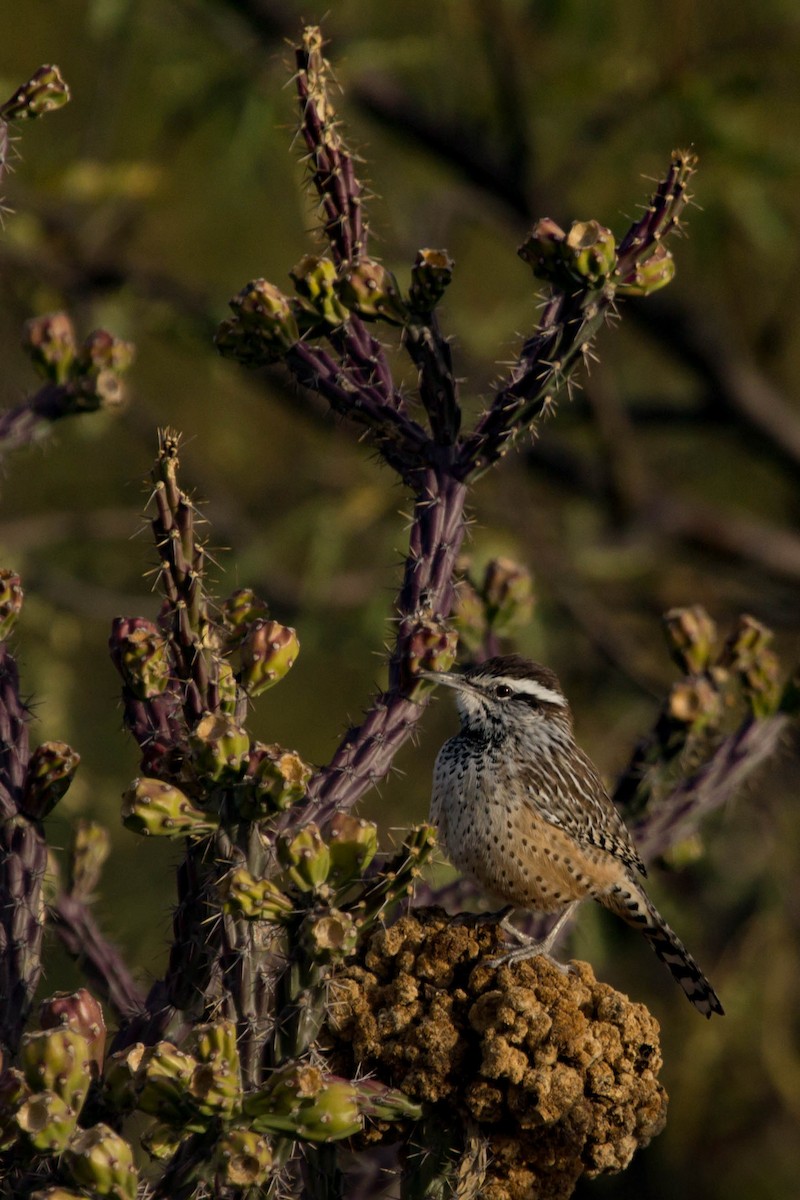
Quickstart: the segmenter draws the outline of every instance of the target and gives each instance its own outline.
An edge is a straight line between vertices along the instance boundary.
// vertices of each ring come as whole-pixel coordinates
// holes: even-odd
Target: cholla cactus
[[[121,820],[132,834],[173,839],[182,849],[167,973],[144,996],[90,912],[109,840],[91,821],[78,824],[65,881],[49,860],[42,823],[68,789],[80,759],[64,742],[47,742],[31,751],[14,659],[6,644],[22,608],[22,587],[13,571],[0,571],[0,1028],[5,1054],[0,1070],[0,1195],[69,1200],[86,1196],[194,1200],[212,1193],[233,1200],[299,1193],[300,1157],[328,1200],[348,1194],[337,1144],[353,1151],[380,1141],[399,1145],[405,1198],[568,1196],[579,1176],[618,1170],[663,1127],[665,1105],[657,1027],[647,1011],[596,981],[585,963],[564,975],[542,958],[499,968],[489,962],[500,946],[498,929],[431,912],[406,913],[435,841],[428,825],[414,826],[394,851],[379,851],[377,827],[352,811],[414,730],[430,691],[422,672],[449,669],[461,644],[473,658],[492,652],[532,614],[533,589],[529,572],[505,557],[490,562],[480,580],[460,575],[467,487],[549,412],[619,298],[647,294],[669,283],[675,265],[663,239],[680,226],[695,158],[677,151],[643,215],[620,240],[598,221],[538,222],[518,252],[548,289],[542,315],[486,410],[464,433],[458,383],[437,312],[455,267],[445,249],[420,249],[406,285],[369,252],[366,196],[334,111],[320,29],[308,27],[296,52],[300,128],[326,245],[291,268],[292,294],[261,278],[243,286],[216,335],[219,352],[250,367],[277,363],[359,429],[413,495],[413,512],[386,685],[325,766],[313,769],[296,750],[254,740],[246,726],[252,701],[284,680],[300,653],[299,635],[247,587],[222,598],[211,594],[195,506],[180,482],[180,436],[162,430],[152,478],[152,520],[162,601],[158,614],[114,620],[109,647],[121,679],[125,724],[140,752],[139,774],[123,795]],[[666,618],[673,652],[683,672],[618,792],[640,818],[641,844],[660,854],[684,834],[686,818],[716,804],[775,739],[799,689],[781,688],[767,630],[745,617],[723,648],[702,610],[682,610]],[[46,383],[29,403],[0,417],[0,450],[31,440],[58,417],[118,404],[133,348],[101,330],[79,343],[67,314],[30,320],[24,346]],[[39,1029],[25,1029],[41,974],[41,936],[48,905],[56,929],[118,1021],[108,1048],[101,1005],[86,989],[43,1002]],[[8,121],[47,112],[69,97],[56,68],[46,67],[0,108],[0,175],[6,159]],[[418,407],[396,383],[381,336],[393,331],[418,372]],[[697,796],[673,803],[691,771]]]

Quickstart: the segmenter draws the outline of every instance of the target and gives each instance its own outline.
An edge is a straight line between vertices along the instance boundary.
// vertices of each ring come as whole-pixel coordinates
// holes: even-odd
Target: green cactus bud
[[[568,264],[571,271],[579,281],[596,285],[601,284],[611,275],[615,268],[617,259],[615,238],[610,230],[602,226],[594,219],[583,222],[574,222],[566,238],[565,247],[569,253]]]
[[[111,644],[114,661],[126,684],[137,698],[142,700],[151,699],[164,693],[169,683],[171,670],[168,643],[153,623],[142,618],[126,619],[117,617],[112,624]]]
[[[282,864],[286,867],[293,882],[302,891],[314,890],[326,882],[330,869],[330,851],[315,824],[309,823],[295,835],[280,838],[277,844],[278,856]]]
[[[146,1049],[144,1043],[136,1043],[108,1056],[105,1063],[102,1079],[103,1095],[109,1105],[114,1111],[122,1113],[135,1107],[139,1089],[139,1071]]]
[[[616,283],[617,294],[628,296],[647,296],[668,285],[675,276],[675,263],[672,253],[662,244],[658,244],[653,252],[647,259],[636,262],[633,273],[624,280]]]
[[[24,595],[19,574],[7,568],[0,568],[0,642],[6,641],[13,629],[21,612]]]
[[[230,1115],[241,1103],[241,1078],[236,1026],[232,1020],[223,1020],[194,1027],[192,1041],[199,1064],[192,1076],[189,1089],[199,1111],[207,1116],[219,1116]]]
[[[219,1181],[222,1185],[237,1188],[248,1188],[263,1183],[271,1170],[273,1157],[269,1143],[254,1130],[235,1128],[225,1131],[217,1143],[214,1162]]]
[[[35,1094],[22,1104],[16,1114],[16,1123],[30,1145],[34,1150],[51,1155],[58,1155],[62,1153],[76,1128],[78,1114],[61,1096],[50,1090],[46,1090]]]
[[[308,304],[310,309],[329,326],[335,327],[344,323],[348,317],[348,312],[340,300],[336,292],[337,274],[335,265],[329,260],[311,255],[306,255],[289,271],[297,292]]]
[[[86,900],[93,894],[98,884],[103,867],[111,850],[111,842],[108,830],[97,822],[81,819],[76,823],[69,861],[69,891],[76,898]]]
[[[54,65],[43,65],[0,107],[0,121],[16,121],[35,118],[64,106],[70,99],[69,87],[63,79],[58,67]]]
[[[26,815],[36,820],[43,820],[53,809],[67,791],[77,771],[80,761],[80,755],[64,742],[46,742],[36,747],[31,756],[27,770],[22,808]]]
[[[126,828],[143,836],[154,836],[203,838],[214,832],[219,823],[214,814],[197,808],[178,788],[163,781],[149,778],[137,778],[123,796],[122,821]]]
[[[300,648],[296,632],[293,628],[284,626],[273,620],[256,620],[249,628],[239,647],[240,668],[237,674],[240,684],[251,697],[257,696],[283,679],[294,664]]]
[[[261,278],[247,284],[229,303],[236,317],[220,324],[215,340],[218,351],[223,355],[236,358],[247,365],[262,365],[280,360],[301,337],[292,303],[278,288]]]
[[[441,299],[451,281],[455,264],[445,250],[421,249],[417,254],[411,274],[411,283],[409,291],[409,301],[412,309],[423,314],[432,312]]]
[[[716,625],[702,606],[698,605],[690,607],[676,607],[665,613],[662,618],[672,657],[681,670],[689,674],[699,674],[708,669],[716,650],[717,636]]]
[[[269,620],[269,606],[249,588],[241,588],[233,592],[221,605],[221,620],[228,634],[228,640],[233,644],[237,644],[245,635],[249,627],[255,620]]]
[[[361,876],[377,852],[377,825],[348,813],[336,812],[332,818],[329,828],[330,876],[331,881],[339,885],[347,883]]]
[[[735,673],[742,687],[744,695],[754,714],[758,717],[764,717],[774,714],[781,702],[780,667],[778,659],[770,647],[773,637],[772,631],[751,616],[745,614],[739,617],[737,625],[727,640],[719,659],[719,666]]]
[[[506,636],[515,629],[528,624],[531,618],[534,600],[531,574],[523,567],[507,557],[499,557],[490,561],[486,568],[482,590],[488,621],[494,632],[501,636]]]
[[[360,915],[363,928],[374,921],[387,907],[412,894],[414,882],[420,875],[422,867],[432,854],[436,844],[434,827],[426,824],[420,824],[409,831],[399,851],[387,862],[371,887],[366,891],[360,907]]]
[[[422,1105],[414,1102],[398,1089],[389,1087],[374,1079],[360,1079],[354,1082],[359,1108],[363,1115],[375,1119],[393,1122],[408,1120],[419,1120],[423,1112]]]
[[[31,1090],[22,1072],[13,1067],[0,1073],[0,1152],[9,1149],[19,1141],[20,1129],[16,1122],[16,1115],[20,1108],[31,1097]]]
[[[315,1142],[327,1142],[354,1135],[362,1129],[363,1123],[358,1109],[356,1089],[349,1082],[326,1076],[317,1068],[307,1064],[287,1064],[274,1072],[265,1088],[248,1096],[243,1103],[243,1113],[249,1117],[252,1128],[259,1132],[283,1132]]]
[[[268,879],[257,879],[244,868],[239,866],[227,876],[221,889],[225,910],[237,916],[241,916],[247,919],[257,919],[279,922],[290,916],[294,910],[291,900]]]
[[[566,232],[549,218],[543,218],[537,222],[530,234],[518,249],[517,254],[532,267],[534,277],[554,282],[563,282],[568,279],[568,272],[565,264],[566,246]]]
[[[77,1131],[72,1137],[63,1154],[62,1161],[64,1167],[76,1184],[92,1190],[93,1194],[99,1196],[111,1196],[118,1200],[136,1200],[138,1184],[138,1174],[133,1162],[133,1154],[130,1144],[107,1125],[100,1123],[90,1128]]]
[[[313,770],[296,752],[286,750],[275,744],[256,743],[250,753],[244,781],[246,786],[238,800],[239,809],[242,815],[249,819],[258,819],[272,812],[285,810],[305,795],[306,787]]]
[[[195,1106],[189,1095],[189,1087],[198,1062],[194,1057],[181,1051],[170,1042],[163,1041],[145,1050],[141,1057],[136,1079],[138,1090],[137,1107],[142,1111],[171,1123],[184,1122],[195,1112]]]
[[[70,378],[77,349],[74,327],[66,313],[56,313],[27,320],[23,328],[23,345],[39,375],[59,385],[66,384]]]
[[[358,260],[339,281],[338,290],[340,299],[345,306],[366,320],[382,319],[392,324],[404,325],[408,314],[395,278],[381,263],[374,259],[365,257]]]
[[[300,928],[299,939],[308,957],[318,965],[323,965],[342,960],[354,952],[358,939],[358,928],[352,916],[348,913],[333,908],[317,912],[310,912],[304,919]]]
[[[211,782],[233,781],[242,774],[250,747],[250,738],[246,731],[229,715],[207,713],[197,724],[190,735],[189,742],[192,761],[198,773]]]
[[[186,1135],[185,1128],[177,1128],[156,1121],[141,1135],[140,1142],[143,1149],[155,1160],[161,1161],[171,1158],[179,1148]]]
[[[97,1078],[103,1066],[106,1030],[102,1007],[86,988],[81,988],[73,992],[59,992],[42,1001],[39,1012],[39,1020],[42,1030],[57,1028],[67,1028],[76,1032],[87,1040],[93,1077]]]
[[[25,1034],[21,1040],[19,1057],[21,1066],[27,1082],[34,1091],[52,1091],[61,1096],[68,1106],[79,1113],[89,1088],[92,1076],[93,1059],[87,1038],[73,1029],[60,1027]]]

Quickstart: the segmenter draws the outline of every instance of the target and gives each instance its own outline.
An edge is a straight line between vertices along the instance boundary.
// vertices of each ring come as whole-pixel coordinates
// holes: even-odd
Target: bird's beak
[[[462,676],[456,673],[448,673],[422,670],[419,673],[422,677],[434,682],[459,691],[468,690],[470,686],[469,682]]]

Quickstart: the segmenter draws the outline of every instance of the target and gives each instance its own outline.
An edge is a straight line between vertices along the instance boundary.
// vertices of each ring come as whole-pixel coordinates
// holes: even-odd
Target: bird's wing
[[[605,850],[619,858],[630,868],[646,876],[647,872],[623,820],[607,793],[594,765],[574,743],[567,754],[548,755],[546,768],[538,769],[538,764],[531,766],[524,779],[531,804],[540,816],[578,841]]]

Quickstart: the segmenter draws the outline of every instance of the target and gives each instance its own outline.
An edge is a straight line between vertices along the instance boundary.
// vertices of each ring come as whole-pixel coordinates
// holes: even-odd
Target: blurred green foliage
[[[687,242],[675,247],[679,274],[662,299],[626,304],[621,327],[600,335],[600,361],[530,454],[520,453],[478,484],[470,552],[476,574],[491,556],[507,553],[532,569],[539,603],[518,647],[555,666],[574,702],[582,741],[611,778],[674,676],[658,634],[658,614],[675,604],[703,603],[724,628],[743,609],[773,627],[787,669],[800,657],[798,492],[799,224],[800,17],[789,0],[632,5],[621,0],[440,0],[440,4],[243,0],[64,0],[23,6],[0,56],[0,93],[9,94],[40,62],[58,62],[74,96],[66,110],[24,131],[22,162],[6,183],[0,314],[4,405],[35,386],[19,342],[25,319],[66,307],[82,336],[101,324],[138,346],[128,411],[85,417],[6,464],[0,512],[0,559],[22,575],[28,599],[17,638],[25,685],[35,697],[36,739],[66,739],[83,755],[79,776],[48,830],[53,844],[65,844],[67,819],[86,814],[112,826],[115,856],[102,884],[104,922],[145,976],[161,965],[172,898],[171,850],[142,843],[119,828],[119,797],[134,771],[135,753],[124,737],[106,640],[113,615],[154,615],[153,550],[140,520],[157,425],[185,431],[184,471],[202,502],[227,590],[248,584],[269,599],[275,618],[298,627],[304,649],[276,704],[271,694],[258,702],[253,733],[324,762],[378,678],[404,526],[402,493],[329,416],[313,411],[275,375],[252,376],[217,358],[210,337],[230,295],[256,274],[281,282],[314,241],[315,214],[300,189],[285,37],[324,15],[347,121],[377,193],[370,209],[375,249],[404,282],[419,246],[447,246],[457,265],[443,310],[474,409],[536,315],[530,274],[514,254],[533,218],[596,219],[620,232],[674,145],[693,144],[701,159]],[[684,1006],[639,942],[595,912],[582,914],[573,952],[653,1007],[663,1020],[670,1119],[666,1133],[622,1176],[586,1187],[586,1195],[784,1200],[794,1195],[800,1102],[798,916],[798,766],[787,757],[704,832],[704,856],[657,889],[656,899],[719,986],[729,1016],[708,1027]],[[397,776],[364,807],[387,831],[425,816],[432,755],[454,719],[443,704],[430,712],[421,744],[402,752]]]

